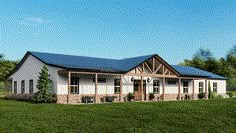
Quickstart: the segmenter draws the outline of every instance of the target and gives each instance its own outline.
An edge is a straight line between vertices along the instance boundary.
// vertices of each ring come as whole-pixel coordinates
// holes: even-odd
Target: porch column
[[[179,78],[178,83],[178,100],[181,100],[181,78]]]
[[[143,76],[141,76],[141,93],[142,91],[141,96],[141,101],[145,101],[144,100],[143,87]]]
[[[96,72],[95,77],[95,103],[98,103],[97,93],[98,85],[98,74]]]
[[[205,97],[207,101],[208,99],[208,89],[207,78],[205,81]]]
[[[165,77],[163,77],[162,84],[163,96],[163,101],[165,98]]]
[[[192,94],[192,98],[194,101],[195,97],[195,92],[194,79],[192,79],[192,92],[193,90]]]
[[[67,103],[69,103],[70,92],[71,84],[71,73],[72,72],[68,71],[68,92],[67,99]]]
[[[123,94],[122,90],[123,92],[122,87],[123,87],[122,82],[122,76],[120,76],[120,102],[123,102],[122,92]]]

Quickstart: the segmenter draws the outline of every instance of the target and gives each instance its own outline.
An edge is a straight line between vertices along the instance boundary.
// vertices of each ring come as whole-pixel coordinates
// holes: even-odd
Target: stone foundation
[[[99,94],[97,95],[97,99],[94,98],[96,98],[94,94],[71,94],[68,98],[68,95],[57,95],[57,103],[64,104],[70,103],[71,104],[77,104],[82,103],[82,98],[86,96],[91,97],[93,97],[93,100],[94,102],[97,101],[96,103],[101,103],[105,102],[107,96],[108,97],[114,97],[113,103],[114,102],[120,102],[120,95],[118,94]],[[121,101],[123,102],[124,100],[124,102],[127,101],[127,96],[128,95],[124,94],[123,93]]]
[[[95,95],[93,94],[71,94],[68,100],[68,95],[57,95],[57,103],[64,104],[68,104],[66,103],[73,104],[78,104],[83,103],[82,100],[82,98],[86,96],[93,97],[93,102],[95,103]],[[102,103],[106,102],[106,97],[114,97],[114,100],[112,102],[126,102],[128,101],[128,94],[123,94],[122,97],[121,101],[120,100],[120,95],[118,94],[98,94],[97,97],[97,101],[96,103]],[[185,100],[193,100],[193,96],[192,94],[183,94],[185,93],[181,94],[181,98],[179,100],[178,98],[178,94],[165,94],[164,99],[164,101],[168,101]],[[163,94],[154,94],[154,99],[151,101],[163,101]],[[198,98],[198,94],[194,94],[194,100],[197,100]],[[143,101],[149,101],[149,94],[146,94],[146,100]],[[187,97],[185,96],[187,95]]]

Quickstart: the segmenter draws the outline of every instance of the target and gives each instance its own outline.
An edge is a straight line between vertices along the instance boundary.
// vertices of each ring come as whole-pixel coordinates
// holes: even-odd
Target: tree
[[[47,66],[45,64],[41,70],[41,72],[39,72],[39,78],[37,82],[37,86],[38,92],[34,94],[33,99],[34,102],[39,103],[55,102],[56,100],[50,92],[50,91],[52,88],[51,83],[52,85],[52,80],[50,79],[50,75],[49,75]]]
[[[3,57],[3,54],[0,54],[0,61]]]

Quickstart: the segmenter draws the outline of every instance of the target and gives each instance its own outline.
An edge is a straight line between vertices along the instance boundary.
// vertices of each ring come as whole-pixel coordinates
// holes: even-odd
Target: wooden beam
[[[162,64],[160,64],[157,69],[156,69],[154,73],[156,74],[159,69],[161,68]]]
[[[71,75],[72,73],[75,74],[87,74],[92,75],[96,74],[103,75],[112,75],[119,76],[124,74],[112,73],[98,72],[93,72],[79,71],[70,71]],[[58,74],[67,74],[68,72],[68,70],[60,70],[59,69]]]
[[[163,61],[161,60],[163,59],[158,58],[160,57],[155,56],[156,59],[160,61],[160,63],[163,63],[167,68],[171,70],[178,76],[181,76],[175,71],[177,70],[175,70],[166,63]]]
[[[165,66],[163,64],[162,71],[163,73],[161,74],[165,75]]]
[[[146,62],[144,63],[150,72],[150,73],[154,73],[153,72]]]
[[[181,78],[179,78],[178,83],[178,100],[181,100]]]
[[[121,89],[123,89],[122,76],[120,76],[120,102],[123,102],[123,97],[122,96],[123,94],[123,90]]]
[[[141,76],[141,101],[143,102],[144,101],[144,97],[143,84],[143,76]]]
[[[71,73],[72,72],[68,71],[68,89],[67,102],[67,103],[71,102],[69,100],[70,96],[71,84]]]
[[[165,100],[165,77],[163,77],[162,82],[162,90],[163,96],[162,94],[163,98],[162,96],[163,100]]]
[[[141,72],[139,73],[142,73],[142,71],[139,67],[138,65],[137,69]]]
[[[170,69],[166,69],[164,73],[165,76],[166,74],[169,70]]]
[[[152,77],[160,77],[173,78],[179,78],[175,75],[169,75],[155,74],[146,74],[136,73],[138,74],[132,73],[128,73],[123,75],[124,76],[139,76]]]
[[[195,91],[194,82],[194,78],[192,81],[192,91],[193,89],[192,96],[193,101],[195,98]]]
[[[98,103],[97,93],[98,89],[98,74],[96,72],[95,77],[95,103]]]

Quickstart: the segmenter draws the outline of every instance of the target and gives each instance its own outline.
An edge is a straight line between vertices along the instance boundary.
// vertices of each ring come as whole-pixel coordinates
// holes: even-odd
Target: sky
[[[46,0],[0,0],[0,53],[4,53],[4,58],[10,60],[21,60],[27,51],[34,51],[86,56],[106,58],[119,59],[144,55],[153,54],[157,54],[170,64],[177,64],[181,62],[185,59],[191,59],[200,48],[209,49],[216,58],[224,57],[227,53],[236,43],[236,0],[228,0],[93,0]]]

